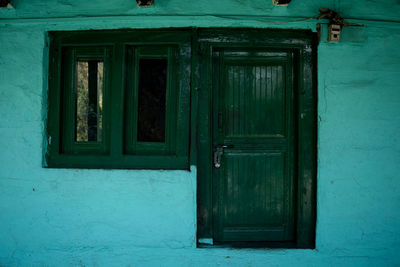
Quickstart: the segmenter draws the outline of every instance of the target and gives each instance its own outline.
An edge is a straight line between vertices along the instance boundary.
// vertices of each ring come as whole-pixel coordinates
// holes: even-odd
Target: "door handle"
[[[233,148],[233,145],[220,145],[216,147],[214,154],[214,167],[216,168],[220,168],[221,164],[221,159],[225,148]]]

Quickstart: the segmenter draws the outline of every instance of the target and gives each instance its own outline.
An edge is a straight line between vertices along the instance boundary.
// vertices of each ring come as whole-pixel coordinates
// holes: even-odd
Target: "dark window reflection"
[[[165,142],[165,137],[166,97],[167,69],[167,59],[140,59],[139,66],[139,86],[138,109],[137,141],[146,142]]]
[[[76,67],[76,91],[75,104],[76,108],[75,117],[75,141],[80,142],[86,142],[90,141],[101,142],[102,138],[102,119],[103,97],[103,62],[98,60],[90,60],[88,61],[78,61]]]

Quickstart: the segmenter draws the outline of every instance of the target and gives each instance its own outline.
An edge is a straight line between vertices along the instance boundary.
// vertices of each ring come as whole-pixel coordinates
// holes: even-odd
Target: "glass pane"
[[[88,61],[78,61],[76,69],[77,70],[76,77],[77,77],[76,84],[76,99],[75,136],[75,141],[80,142],[86,142],[91,141],[98,142],[102,142],[102,119],[103,97],[103,69],[104,65],[102,61],[98,60],[90,60]]]
[[[138,109],[138,127],[137,140],[144,142],[165,142],[165,128],[166,106],[166,95],[167,73],[167,59],[140,59],[139,66],[139,86]]]

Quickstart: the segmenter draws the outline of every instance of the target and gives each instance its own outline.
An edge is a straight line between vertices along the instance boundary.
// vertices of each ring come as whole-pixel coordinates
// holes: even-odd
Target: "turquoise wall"
[[[67,266],[76,265],[99,266],[319,266],[395,266],[400,264],[400,137],[400,1],[293,0],[289,7],[273,7],[270,0],[202,0],[195,1],[157,0],[154,7],[138,8],[133,0],[94,0],[90,1],[68,0],[14,0],[15,9],[0,9],[0,266]],[[42,169],[44,125],[46,114],[46,31],[53,30],[178,27],[241,27],[315,29],[316,21],[289,23],[266,23],[258,20],[287,20],[315,15],[320,7],[334,8],[351,21],[364,24],[362,28],[344,28],[341,43],[327,43],[325,25],[318,51],[318,174],[316,250],[290,249],[199,249],[195,248],[196,226],[196,167],[192,166],[190,171],[98,170]]]

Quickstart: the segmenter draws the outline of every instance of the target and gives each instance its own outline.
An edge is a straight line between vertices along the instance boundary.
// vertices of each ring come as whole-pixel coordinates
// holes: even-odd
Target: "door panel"
[[[262,62],[247,63],[240,61],[241,65],[226,64],[224,72],[226,84],[223,86],[225,119],[226,123],[225,128],[225,137],[260,137],[283,136],[285,128],[285,120],[284,119],[285,113],[284,84],[285,82],[283,78],[284,66],[271,64],[267,65]]]
[[[250,241],[281,240],[286,239],[285,232],[287,231],[285,223],[288,221],[289,201],[284,199],[289,196],[284,168],[285,158],[284,153],[271,153],[251,151],[236,151],[230,152],[226,151],[224,160],[223,177],[226,179],[222,189],[223,200],[221,214],[224,223],[223,232],[223,240],[228,241],[243,240]]]
[[[294,205],[294,157],[293,82],[293,56],[291,52],[281,51],[265,51],[260,48],[218,48],[213,53],[213,145],[215,149],[224,145],[220,168],[214,168],[213,175],[214,221],[214,241],[287,241],[294,240],[294,222],[295,218]]]

